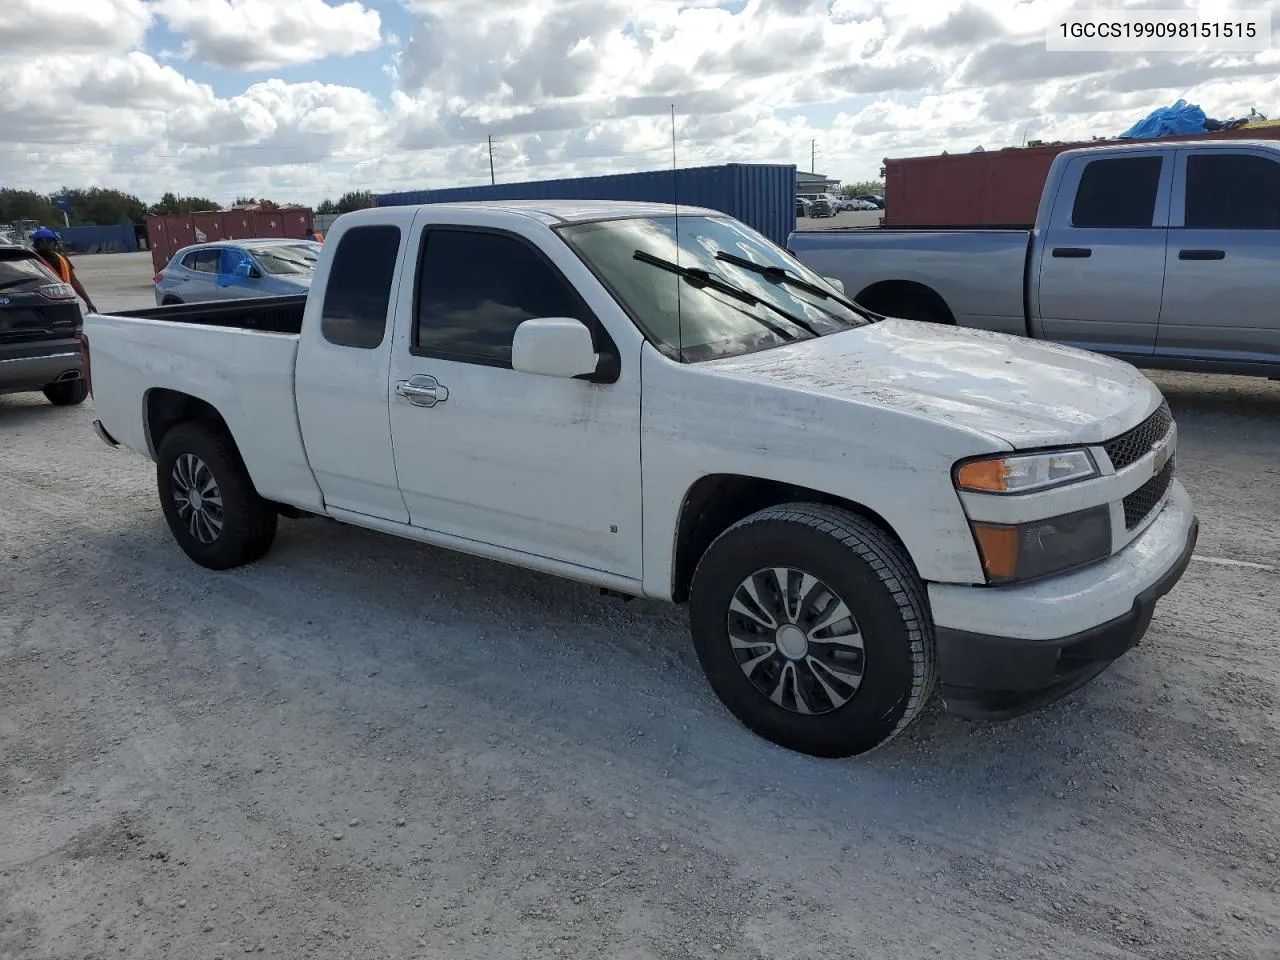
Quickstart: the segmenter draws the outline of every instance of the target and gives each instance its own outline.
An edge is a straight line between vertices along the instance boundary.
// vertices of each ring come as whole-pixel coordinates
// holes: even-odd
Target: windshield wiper
[[[804,330],[815,337],[821,336],[818,330],[805,319],[789,311],[728,282],[701,268],[686,267],[637,249],[632,256],[636,259],[676,274],[694,283],[714,289],[742,302],[754,306],[764,306],[772,310],[792,324]],[[772,329],[777,329],[760,318],[758,318]]]
[[[858,314],[869,319],[877,319],[878,316],[845,297],[837,295],[815,284],[796,276],[780,266],[763,264],[722,251],[715,254],[717,259],[757,273],[775,282],[786,284],[813,294],[823,299],[832,299]]]

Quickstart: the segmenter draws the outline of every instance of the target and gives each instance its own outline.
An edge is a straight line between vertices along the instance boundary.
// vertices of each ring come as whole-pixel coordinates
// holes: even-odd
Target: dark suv
[[[41,390],[49,401],[57,405],[79,404],[88,396],[88,385],[83,376],[81,345],[82,316],[76,294],[70,285],[63,283],[28,247],[0,244],[0,394]]]

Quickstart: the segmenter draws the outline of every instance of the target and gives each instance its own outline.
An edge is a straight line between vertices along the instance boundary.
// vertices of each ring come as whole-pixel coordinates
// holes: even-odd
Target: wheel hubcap
[[[778,647],[779,652],[789,659],[794,660],[803,660],[808,650],[808,642],[804,631],[793,625],[789,624],[782,627],[777,631],[775,641]]]
[[[790,711],[807,715],[823,714],[840,708],[855,695],[863,678],[865,658],[861,633],[849,606],[825,583],[803,570],[787,567],[761,569],[742,581],[732,597],[727,616],[728,638],[739,665],[753,685],[774,703]]]
[[[219,537],[224,522],[223,503],[219,487],[207,465],[198,457],[193,454],[182,454],[177,458],[171,471],[172,493],[180,521],[185,525],[189,533],[201,543],[211,544]]]

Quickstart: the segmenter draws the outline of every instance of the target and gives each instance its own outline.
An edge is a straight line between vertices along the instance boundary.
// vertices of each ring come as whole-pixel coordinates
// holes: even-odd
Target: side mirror
[[[823,277],[824,280],[838,291],[841,295],[845,295],[846,291],[843,282],[838,279],[830,277]]]
[[[581,321],[571,318],[535,318],[523,322],[516,328],[512,344],[511,368],[522,372],[568,379],[583,377],[594,377],[606,360],[596,353],[591,333]]]

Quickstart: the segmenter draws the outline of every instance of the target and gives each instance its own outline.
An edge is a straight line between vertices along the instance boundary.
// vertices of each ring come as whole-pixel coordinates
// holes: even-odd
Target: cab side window
[[[1072,212],[1072,226],[1079,228],[1102,228],[1125,229],[1152,228],[1163,160],[1159,155],[1091,160],[1086,166],[1079,181]]]
[[[599,326],[584,301],[554,265],[530,243],[513,235],[474,229],[428,228],[424,236],[418,274],[417,313],[414,334],[414,352],[419,355],[470,363],[510,368],[514,331],[523,321],[534,318],[567,317],[577,319],[596,332]]]

